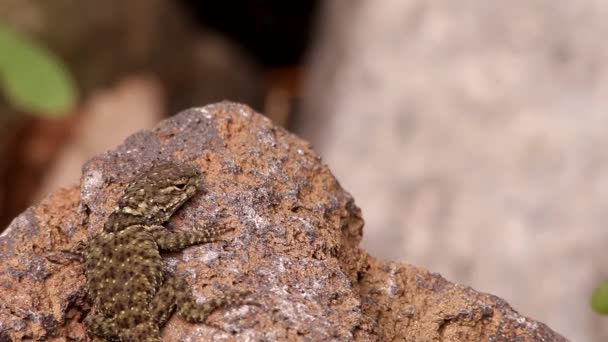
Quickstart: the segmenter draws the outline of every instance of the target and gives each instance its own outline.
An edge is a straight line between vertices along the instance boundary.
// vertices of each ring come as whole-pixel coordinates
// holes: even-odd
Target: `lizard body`
[[[195,194],[200,182],[201,175],[194,167],[168,163],[154,167],[137,177],[130,183],[106,222],[103,230],[90,243],[85,254],[85,262],[88,294],[92,298],[95,309],[87,318],[85,322],[88,332],[97,341],[160,341],[160,329],[170,317],[174,309],[179,316],[191,322],[204,322],[207,316],[218,307],[240,303],[246,292],[238,292],[197,304],[185,280],[163,275],[160,250],[176,251],[195,244],[207,243],[220,240],[220,235],[231,228],[209,226],[201,230],[173,232],[163,226],[180,206]]]

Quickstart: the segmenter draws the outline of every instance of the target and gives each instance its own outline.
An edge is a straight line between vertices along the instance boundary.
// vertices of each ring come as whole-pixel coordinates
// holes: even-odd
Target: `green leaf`
[[[45,117],[57,117],[69,114],[70,110],[75,106],[77,95],[76,87],[65,66],[47,50],[37,45],[25,37],[0,26],[0,89],[5,95],[10,104],[22,111],[28,112]]]
[[[604,281],[598,288],[594,290],[591,300],[591,305],[594,311],[601,314],[608,314],[608,281]]]

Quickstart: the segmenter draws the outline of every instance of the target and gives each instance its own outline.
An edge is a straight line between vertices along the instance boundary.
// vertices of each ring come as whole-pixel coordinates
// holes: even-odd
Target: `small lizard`
[[[208,226],[199,231],[170,231],[163,226],[178,208],[196,193],[202,175],[192,166],[166,163],[154,167],[137,177],[130,183],[106,222],[102,231],[91,241],[85,252],[85,261],[88,295],[92,298],[95,309],[85,320],[86,328],[96,341],[160,341],[160,330],[175,309],[178,316],[190,322],[203,322],[212,311],[222,306],[245,303],[241,300],[249,292],[235,292],[199,305],[195,300],[187,283],[182,279],[163,275],[160,250],[177,251],[192,245],[222,240],[219,236],[232,228]]]

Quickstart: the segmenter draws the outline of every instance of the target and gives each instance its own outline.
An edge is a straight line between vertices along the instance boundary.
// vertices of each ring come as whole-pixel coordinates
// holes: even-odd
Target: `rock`
[[[234,288],[249,288],[256,304],[216,310],[205,324],[190,324],[174,316],[162,331],[165,341],[202,340],[355,340],[359,341],[388,340],[520,340],[561,341],[566,340],[543,324],[520,315],[500,299],[449,282],[438,275],[406,264],[377,260],[359,248],[363,225],[360,211],[308,143],[278,127],[246,106],[226,102],[188,110],[160,123],[152,130],[135,133],[116,149],[95,157],[84,166],[81,186],[58,191],[16,218],[0,239],[0,340],[85,339],[85,331],[81,323],[90,308],[84,292],[85,279],[83,266],[78,257],[68,251],[98,232],[124,187],[132,177],[161,160],[177,160],[199,166],[204,173],[203,190],[174,215],[168,227],[175,229],[189,229],[201,221],[214,220],[236,227],[225,242],[194,246],[181,252],[166,254],[166,271],[185,277],[201,300]]]

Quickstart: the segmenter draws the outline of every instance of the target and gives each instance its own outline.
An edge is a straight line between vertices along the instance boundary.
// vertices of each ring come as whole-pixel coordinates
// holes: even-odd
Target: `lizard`
[[[220,241],[222,234],[233,229],[229,227],[206,225],[202,230],[182,231],[172,231],[163,226],[178,209],[196,193],[201,181],[201,174],[196,168],[188,165],[169,162],[154,166],[131,181],[106,221],[102,230],[91,241],[84,250],[87,293],[93,303],[93,309],[85,320],[85,327],[94,341],[160,341],[160,330],[175,310],[178,316],[190,322],[203,323],[211,312],[223,306],[244,304],[243,297],[250,295],[248,291],[235,292],[213,299],[201,304],[197,303],[190,288],[184,279],[164,275],[162,269],[163,263],[160,251],[178,251],[192,245]]]

